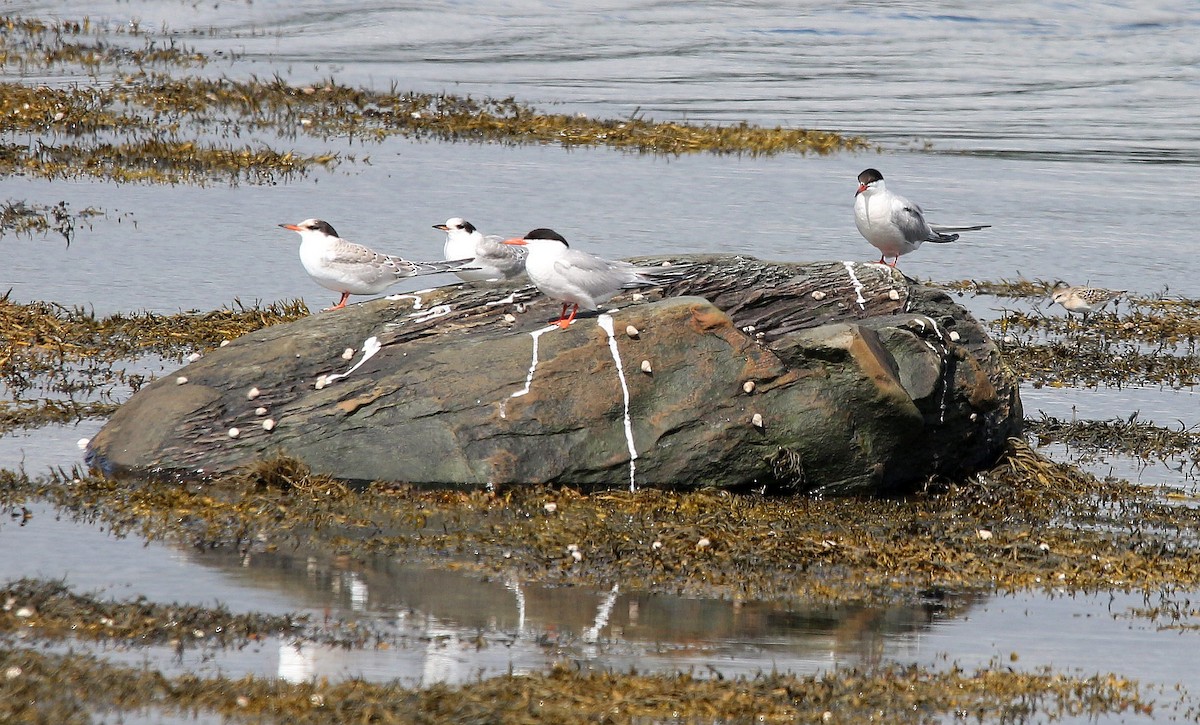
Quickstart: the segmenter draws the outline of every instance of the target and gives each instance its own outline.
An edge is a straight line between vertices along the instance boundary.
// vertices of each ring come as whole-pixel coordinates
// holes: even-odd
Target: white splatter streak
[[[514,593],[517,605],[518,613],[517,633],[519,637],[525,630],[526,612],[526,598],[520,582],[515,575],[511,575],[505,583],[505,587]]]
[[[524,387],[510,395],[510,399],[523,396],[530,392],[532,382],[539,360],[539,337],[547,332],[551,330],[556,329],[557,325],[551,325],[529,332],[533,340],[532,360],[525,381]]]
[[[390,301],[397,301],[405,299],[413,299],[413,304],[411,309],[416,310],[422,309],[423,301],[421,296],[416,294],[398,294],[394,295],[388,296],[385,298]]]
[[[448,305],[443,304],[434,307],[422,313],[413,313],[408,316],[414,318],[414,322],[421,323],[440,317],[448,315],[452,312],[452,308]]]
[[[609,619],[617,597],[619,592],[619,584],[614,584],[610,591],[598,608],[596,617],[592,626],[587,628],[583,632],[583,638],[585,642],[594,643],[598,641],[600,631],[607,625]]]
[[[848,273],[857,296],[856,302],[861,308],[865,310],[865,299],[862,295],[862,291],[865,287],[857,277],[854,270],[854,263],[850,261],[842,261]]]
[[[510,293],[507,297],[498,300],[486,302],[485,306],[489,307],[492,306],[496,306],[514,303],[515,301],[515,291]]]
[[[373,336],[364,341],[361,349],[362,353],[361,359],[343,373],[331,374],[323,377],[326,385],[331,383],[338,379],[347,377],[361,366],[369,359],[381,350],[382,346],[377,337]]]
[[[607,314],[601,314],[598,319],[599,326],[604,329],[608,337],[609,348],[615,364],[623,395],[624,409],[623,422],[625,435],[630,458],[630,491],[636,491],[636,482],[635,478],[636,466],[635,462],[638,457],[637,451],[633,436],[630,414],[630,395],[623,369],[614,332],[613,318]]]

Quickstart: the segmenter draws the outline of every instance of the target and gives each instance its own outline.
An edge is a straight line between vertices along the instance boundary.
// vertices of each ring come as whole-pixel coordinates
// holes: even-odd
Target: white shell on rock
[[[647,374],[651,374],[653,371],[651,362],[648,360],[642,360],[641,365],[641,370]]]
[[[754,381],[746,381],[742,387],[744,393],[749,394],[753,393],[756,388],[756,385]]]
[[[262,428],[266,431],[272,431],[276,426],[276,421],[272,419],[267,419],[262,422]]]
[[[758,428],[764,428],[764,423],[763,416],[759,413],[754,413],[751,420],[752,425]]]
[[[267,414],[268,410],[266,407],[259,407],[254,410],[256,416],[262,416]]]
[[[261,391],[256,387],[252,387],[247,393],[247,397],[249,400],[253,400],[261,395]]]
[[[890,300],[896,301],[900,299],[900,294],[898,290],[892,289],[887,293]]]
[[[820,301],[826,299],[827,295],[824,291],[818,290],[814,290],[810,296],[815,300]]]
[[[349,360],[353,358],[355,352],[353,348],[346,347],[341,356],[345,360]]]
[[[637,339],[640,335],[640,331],[636,327],[632,325],[628,325],[625,329],[626,334],[631,338]]]
[[[238,438],[241,433],[240,429],[236,427],[233,427],[228,430],[228,436],[231,438]]]
[[[175,379],[176,385],[182,385],[188,383],[188,378],[185,376],[179,376]]]

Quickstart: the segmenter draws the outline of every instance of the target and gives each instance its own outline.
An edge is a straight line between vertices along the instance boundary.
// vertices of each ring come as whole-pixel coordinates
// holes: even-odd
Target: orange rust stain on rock
[[[383,395],[384,391],[378,387],[369,392],[360,396],[342,401],[336,404],[338,409],[348,415],[352,414],[364,406],[373,402]]]

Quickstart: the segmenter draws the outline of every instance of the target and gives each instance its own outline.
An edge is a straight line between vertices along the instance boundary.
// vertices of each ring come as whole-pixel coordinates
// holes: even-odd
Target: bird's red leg
[[[562,322],[562,320],[566,318],[567,314],[567,309],[570,303],[563,303],[562,308],[560,314],[558,318],[550,321],[551,324],[558,324]]]
[[[898,262],[898,260],[899,256],[896,256],[893,261],[889,266],[893,268],[895,268]]]
[[[344,308],[350,296],[350,292],[343,292],[341,298],[338,303],[331,307],[327,308],[326,307],[326,311]]]
[[[563,330],[567,329],[575,317],[578,311],[578,304],[575,304],[571,312],[570,316],[560,320],[557,324]],[[564,315],[565,313],[565,304],[564,306]]]
[[[880,264],[884,264],[885,262],[885,257],[881,252],[881,257],[878,263]]]

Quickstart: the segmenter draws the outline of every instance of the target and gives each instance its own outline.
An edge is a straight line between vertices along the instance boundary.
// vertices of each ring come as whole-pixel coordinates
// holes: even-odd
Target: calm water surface
[[[520,99],[541,109],[597,116],[814,127],[864,135],[883,146],[879,153],[774,158],[644,157],[608,151],[410,143],[299,139],[301,151],[333,150],[358,159],[290,184],[195,188],[0,179],[3,197],[106,211],[68,247],[59,240],[6,238],[0,286],[18,300],[47,300],[108,311],[214,309],[234,302],[303,297],[314,310],[333,300],[305,276],[296,257],[296,237],[275,224],[322,216],[347,237],[416,259],[438,257],[444,236],[429,226],[462,215],[488,233],[517,234],[542,225],[556,228],[577,246],[614,257],[673,252],[738,252],[770,259],[873,259],[853,225],[851,208],[858,171],[876,165],[894,188],[921,203],[933,221],[991,223],[994,228],[903,258],[906,273],[934,281],[1028,277],[1200,297],[1200,279],[1191,273],[1200,161],[1200,3],[958,2],[729,3],[635,2],[76,2],[5,2],[4,13],[150,28],[158,40],[229,54],[202,72],[235,77],[280,75],[297,84],[333,77],[342,83]],[[39,508],[29,525],[0,524],[0,577],[63,576],[75,587],[268,611],[300,610],[370,618],[413,636],[413,644],[385,654],[297,650],[286,643],[181,665],[296,677],[340,673],[422,682],[544,666],[549,655],[535,641],[546,635],[586,666],[815,670],[835,664],[894,660],[975,665],[1019,654],[1015,667],[1054,666],[1108,671],[1200,692],[1192,656],[1194,635],[1165,632],[1122,614],[1141,598],[1023,596],[974,602],[964,617],[946,618],[935,608],[799,612],[767,604],[734,605],[613,591],[547,590],[404,569],[389,563],[346,572],[325,561],[222,559],[111,536]],[[1194,390],[1024,390],[1028,413],[1103,419],[1140,410],[1146,420],[1197,422]],[[0,466],[36,472],[79,461],[76,441],[99,427],[91,421],[0,438]],[[482,629],[511,643],[482,652],[456,647],[425,649],[414,632],[466,640]],[[22,78],[29,83],[73,84],[88,78],[54,73]],[[968,301],[981,317],[1024,302]],[[1149,474],[1155,484],[1186,485],[1162,467]],[[442,594],[468,592],[470,605]]]

